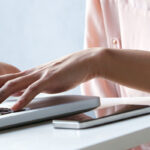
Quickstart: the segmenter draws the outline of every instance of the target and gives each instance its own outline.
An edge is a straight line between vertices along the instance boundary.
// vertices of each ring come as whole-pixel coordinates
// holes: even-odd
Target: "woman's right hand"
[[[74,53],[71,54],[62,58],[48,63],[25,71],[10,75],[4,76],[6,77],[1,78],[1,82],[3,81],[2,85],[0,84],[1,88],[0,89],[0,103],[4,101],[6,99],[11,95],[17,92],[24,90],[23,94],[22,95],[12,109],[15,111],[21,109],[25,106],[36,96],[40,93],[46,93],[50,94],[63,92],[73,88],[82,83],[90,79],[95,77],[97,73],[97,67],[102,66],[96,62],[100,59],[99,54],[99,52],[103,49],[99,48],[91,48],[93,49],[88,49],[84,50]]]

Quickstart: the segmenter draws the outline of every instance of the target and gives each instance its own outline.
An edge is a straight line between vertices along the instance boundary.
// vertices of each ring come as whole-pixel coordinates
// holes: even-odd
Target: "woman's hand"
[[[1,62],[0,63],[0,75],[2,75],[7,74],[20,72],[20,70],[14,66],[12,66],[12,65]]]
[[[96,68],[97,64],[96,59],[97,55],[99,52],[100,48],[93,48],[92,50],[90,49],[85,50],[78,52],[72,54],[62,58],[38,67],[22,72],[17,73],[10,75],[12,74],[5,75],[0,77],[0,82],[1,80],[0,87],[1,87],[0,92],[0,102],[2,102],[11,95],[17,92],[24,90],[24,92],[20,98],[20,100],[14,105],[12,109],[15,111],[20,109],[24,107],[26,105],[37,95],[42,92],[47,93],[57,93],[66,91],[75,87],[81,83],[86,81],[96,76]]]
[[[0,62],[0,76],[8,74],[16,73],[20,72],[20,70],[14,66],[3,62]],[[19,96],[23,93],[22,92],[18,92],[18,93],[13,94],[13,96]],[[0,81],[0,85],[1,83],[3,81]]]

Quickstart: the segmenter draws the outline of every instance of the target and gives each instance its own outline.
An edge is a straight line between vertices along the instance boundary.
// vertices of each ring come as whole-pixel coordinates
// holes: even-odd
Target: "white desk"
[[[97,149],[104,150],[124,150],[146,142],[150,141],[150,115],[145,116],[127,120],[102,126],[89,129],[79,130],[74,130],[54,129],[50,122],[51,121],[38,124],[30,125],[13,129],[6,130],[4,131],[0,131],[0,149],[11,150],[67,150],[82,149],[93,150]]]

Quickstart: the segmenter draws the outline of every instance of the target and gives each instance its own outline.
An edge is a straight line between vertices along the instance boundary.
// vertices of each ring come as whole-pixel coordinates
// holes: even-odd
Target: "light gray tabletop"
[[[150,141],[150,115],[135,118],[114,123],[103,126],[87,129],[78,130],[56,129],[52,127],[51,121],[26,126],[7,130],[3,131],[0,131],[0,148],[7,150],[51,150],[63,150],[86,149],[90,149],[95,150],[93,149],[107,150],[111,149],[116,150],[123,150]]]

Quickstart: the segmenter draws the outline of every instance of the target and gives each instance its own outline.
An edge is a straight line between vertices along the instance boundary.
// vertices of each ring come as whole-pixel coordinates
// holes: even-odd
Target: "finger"
[[[23,75],[24,75],[24,72],[18,72],[20,73],[16,73],[3,75],[0,76],[0,87],[1,87],[8,81],[14,79]]]
[[[22,91],[18,91],[20,92],[17,92],[11,95],[12,96],[17,97],[21,96],[24,92]]]
[[[0,90],[0,103],[2,102],[7,98],[14,93],[15,93],[24,89],[27,88],[27,87],[38,79],[37,76],[33,75],[28,75],[26,76],[20,77],[9,81],[5,84],[4,85]]]
[[[25,106],[35,97],[41,92],[43,88],[42,83],[43,82],[39,80],[35,82],[30,86],[29,86],[21,97],[19,101],[12,107],[12,110],[16,111],[21,109]]]

